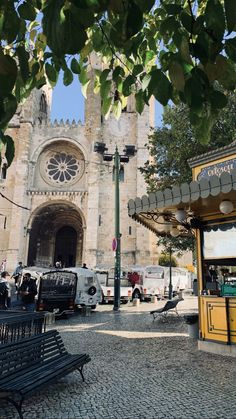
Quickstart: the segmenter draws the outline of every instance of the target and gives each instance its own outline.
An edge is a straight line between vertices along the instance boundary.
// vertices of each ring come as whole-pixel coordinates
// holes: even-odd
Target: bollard
[[[89,306],[83,306],[81,312],[82,310],[82,315],[86,317],[89,317],[91,314],[91,307]]]
[[[55,323],[55,313],[47,312],[45,314],[45,325],[50,325]]]
[[[140,302],[140,299],[138,298],[134,298],[133,301],[133,306],[139,306]]]
[[[151,303],[157,303],[157,297],[155,296],[151,296]]]

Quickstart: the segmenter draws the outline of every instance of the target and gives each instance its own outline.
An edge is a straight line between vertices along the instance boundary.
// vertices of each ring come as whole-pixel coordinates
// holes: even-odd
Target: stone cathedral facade
[[[146,188],[143,177],[138,169],[148,160],[148,152],[145,146],[151,129],[154,125],[154,107],[152,103],[146,108],[141,116],[136,113],[133,98],[129,98],[127,106],[118,122],[111,116],[108,120],[104,120],[101,113],[101,98],[90,89],[85,104],[85,123],[50,122],[51,91],[47,86],[39,91],[35,90],[10,122],[9,133],[14,139],[16,150],[15,159],[6,173],[2,170],[0,184],[0,191],[7,199],[0,197],[0,259],[6,262],[7,270],[13,270],[19,260],[26,265],[53,266],[56,260],[60,260],[64,266],[79,266],[84,262],[90,267],[114,264],[114,255],[112,249],[112,240],[114,236],[114,219],[115,215],[114,192],[114,162],[104,161],[101,153],[94,151],[95,143],[104,143],[108,153],[114,154],[116,145],[121,155],[126,145],[135,145],[136,154],[128,162],[120,165],[120,192],[121,248],[122,266],[138,264],[151,264],[158,263],[156,245],[156,239],[153,234],[128,217],[127,202],[131,198],[145,194]]]

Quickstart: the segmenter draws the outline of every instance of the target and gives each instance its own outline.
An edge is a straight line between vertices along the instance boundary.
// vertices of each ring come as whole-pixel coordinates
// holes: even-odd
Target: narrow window
[[[132,235],[132,228],[133,227],[129,226],[129,235]]]
[[[100,214],[99,216],[98,225],[101,226],[102,222],[102,218]]]

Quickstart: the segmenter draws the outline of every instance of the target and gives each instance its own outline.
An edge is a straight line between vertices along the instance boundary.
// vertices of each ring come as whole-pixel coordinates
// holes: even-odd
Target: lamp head
[[[234,207],[232,202],[229,200],[224,200],[220,203],[219,208],[221,213],[225,214],[229,214],[233,211]]]

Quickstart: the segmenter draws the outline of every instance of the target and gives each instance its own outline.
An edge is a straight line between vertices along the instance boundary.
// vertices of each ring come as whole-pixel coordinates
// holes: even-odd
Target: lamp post
[[[115,253],[114,281],[114,304],[113,311],[119,311],[120,307],[120,285],[121,263],[121,244],[120,221],[120,167],[120,163],[128,163],[130,157],[134,156],[136,152],[134,145],[125,145],[124,155],[120,155],[118,151],[118,147],[116,145],[115,154],[110,154],[106,153],[107,148],[105,144],[103,143],[96,142],[93,150],[103,155],[103,161],[110,161],[114,160],[114,169],[115,191],[115,240],[116,244]]]
[[[120,169],[120,157],[117,146],[116,147],[114,158],[115,184],[115,237],[116,241],[115,260],[115,268],[114,273],[115,271],[114,286],[114,305],[113,310],[118,311],[120,307],[120,282],[121,260],[121,245],[120,222],[120,202],[119,183],[120,177],[119,173]]]
[[[169,297],[168,295],[169,300],[171,300],[173,295],[173,291],[172,278],[172,250],[170,245],[169,252],[170,263],[169,270]]]

